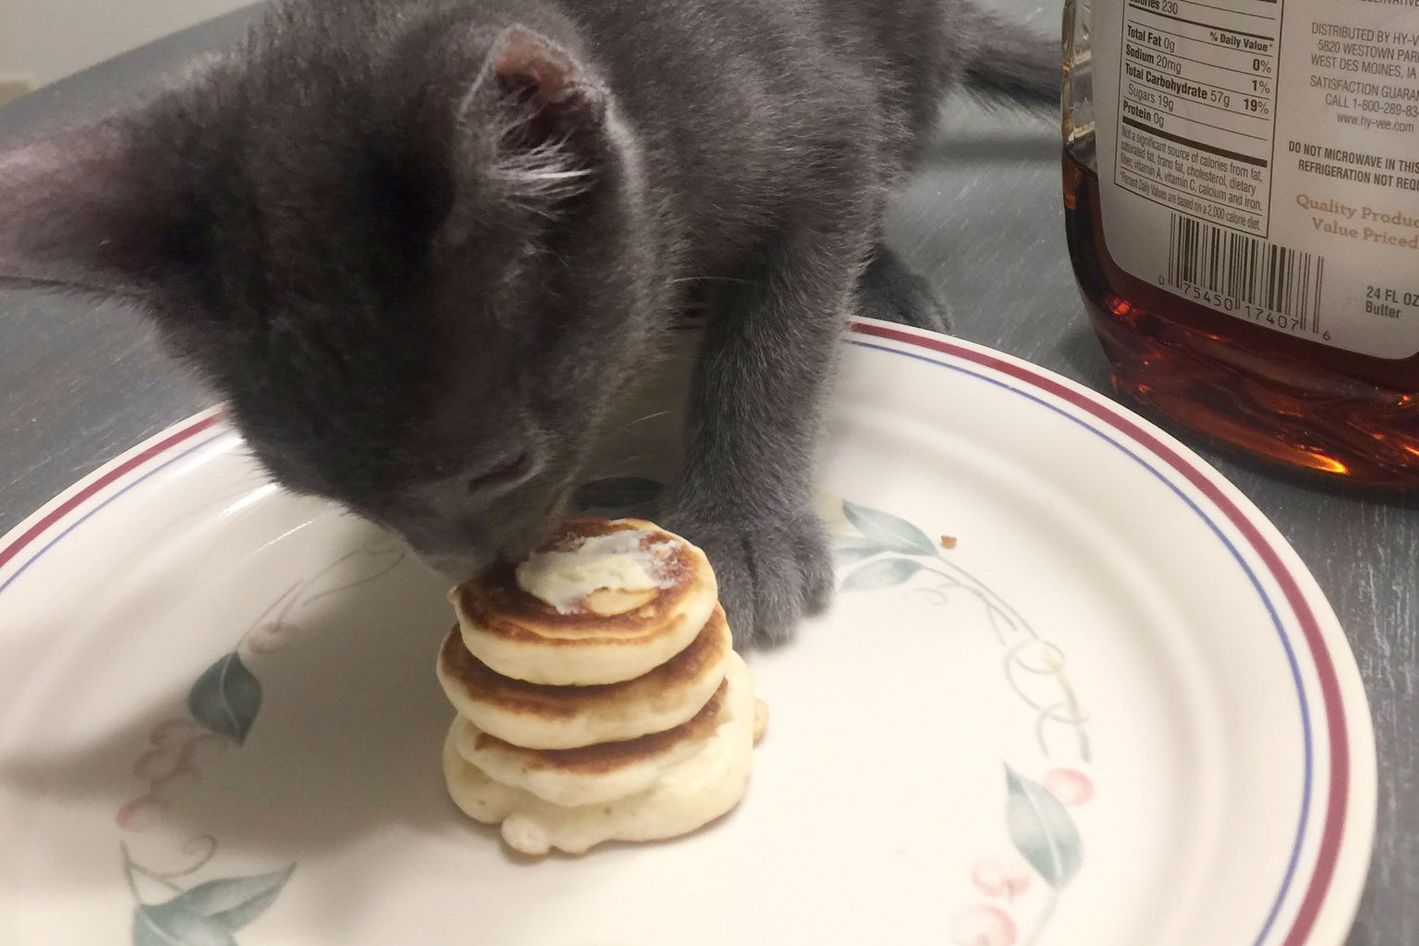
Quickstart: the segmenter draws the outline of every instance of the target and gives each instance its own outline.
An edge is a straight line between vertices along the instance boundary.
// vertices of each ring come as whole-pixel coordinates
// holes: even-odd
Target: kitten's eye
[[[527,479],[534,471],[535,463],[531,454],[523,449],[511,459],[501,462],[470,478],[466,483],[469,494],[485,493],[509,488]]]

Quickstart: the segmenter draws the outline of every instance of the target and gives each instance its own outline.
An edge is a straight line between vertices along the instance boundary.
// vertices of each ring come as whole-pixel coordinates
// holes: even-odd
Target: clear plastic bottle
[[[1071,259],[1091,317],[1111,363],[1116,387],[1153,411],[1212,439],[1287,464],[1369,487],[1419,491],[1419,7],[1411,0],[1067,0],[1065,12],[1064,195]]]

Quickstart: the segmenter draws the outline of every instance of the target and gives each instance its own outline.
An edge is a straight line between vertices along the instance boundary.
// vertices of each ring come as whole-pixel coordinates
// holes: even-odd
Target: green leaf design
[[[886,550],[874,543],[858,537],[841,537],[835,540],[833,548],[833,555],[838,564],[849,564],[868,558]]]
[[[135,914],[133,929],[133,946],[236,946],[236,942],[230,930],[219,920],[196,913],[180,902],[181,897],[163,904],[147,906],[140,905]]]
[[[193,718],[213,732],[240,744],[244,743],[261,705],[262,691],[259,681],[243,663],[235,651],[219,659],[198,678],[188,695],[188,708]]]
[[[253,921],[273,903],[295,868],[294,863],[283,870],[251,876],[219,879],[200,884],[161,904],[139,906],[134,916],[133,946],[237,946],[233,933]]]
[[[1007,818],[1010,834],[1017,849],[1052,888],[1061,889],[1069,884],[1082,865],[1082,842],[1077,828],[1065,807],[1044,787],[1016,773],[1007,764],[1006,769],[1008,796]]]
[[[576,490],[573,502],[576,508],[582,510],[600,509],[611,510],[628,510],[634,508],[652,508],[657,504],[663,489],[663,484],[650,478],[631,476],[619,476],[596,479],[585,483]]]
[[[870,562],[858,568],[846,577],[841,587],[845,591],[863,591],[880,589],[898,585],[908,580],[922,568],[921,564],[913,560],[902,558],[887,558]]]
[[[218,879],[195,886],[169,903],[183,903],[191,912],[218,921],[228,930],[233,932],[247,925],[267,909],[274,902],[294,870],[296,865],[292,864],[282,870],[252,876]]]
[[[843,511],[845,516],[865,537],[885,550],[911,555],[926,555],[935,556],[937,552],[936,544],[920,529],[903,519],[883,511],[843,501]]]

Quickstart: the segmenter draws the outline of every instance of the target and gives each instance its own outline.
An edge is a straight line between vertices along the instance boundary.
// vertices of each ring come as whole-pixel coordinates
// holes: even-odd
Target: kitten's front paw
[[[823,523],[809,510],[750,521],[723,520],[672,511],[666,518],[666,527],[692,541],[707,553],[718,579],[720,600],[726,612],[737,647],[778,644],[791,638],[801,617],[825,608],[833,588],[833,570]]]

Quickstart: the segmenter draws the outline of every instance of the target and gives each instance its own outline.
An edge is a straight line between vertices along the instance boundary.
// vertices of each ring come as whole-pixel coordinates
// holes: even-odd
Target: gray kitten
[[[1057,95],[1058,44],[1024,34],[962,0],[309,0],[275,5],[239,49],[141,107],[0,155],[0,279],[127,297],[152,314],[169,345],[211,381],[259,458],[287,488],[329,497],[401,533],[427,560],[460,579],[495,555],[520,556],[562,515],[598,428],[666,347],[675,320],[691,306],[707,313],[707,329],[692,388],[685,462],[660,518],[708,550],[739,643],[780,640],[830,593],[831,569],[822,528],[808,506],[819,409],[843,321],[865,303],[874,314],[933,324],[930,298],[878,244],[888,192],[904,174],[946,91],[958,84],[994,99],[1049,104]]]

